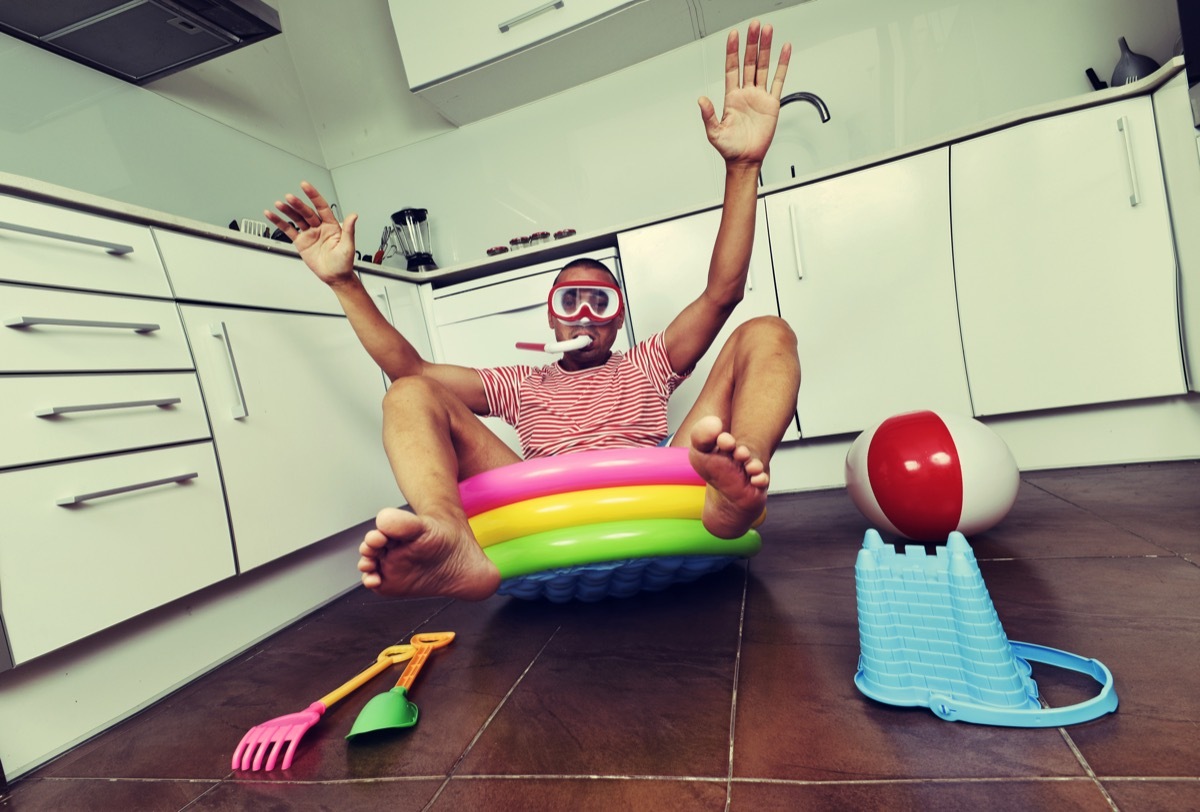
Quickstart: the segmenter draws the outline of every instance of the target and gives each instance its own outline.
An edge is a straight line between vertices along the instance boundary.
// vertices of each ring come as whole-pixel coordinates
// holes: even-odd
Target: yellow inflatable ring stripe
[[[644,485],[583,490],[539,497],[495,508],[470,518],[470,524],[479,544],[484,547],[519,537],[564,528],[601,522],[656,518],[699,519],[703,507],[705,488],[701,485]]]
[[[702,485],[642,485],[584,490],[539,497],[500,507],[472,516],[469,521],[477,542],[484,547],[532,534],[593,523],[648,519],[701,519],[706,487]],[[765,510],[752,525],[756,527],[765,519]]]

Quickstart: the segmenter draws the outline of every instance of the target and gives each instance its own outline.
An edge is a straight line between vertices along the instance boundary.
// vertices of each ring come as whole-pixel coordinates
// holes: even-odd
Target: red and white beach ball
[[[1009,448],[995,432],[973,418],[931,411],[916,411],[889,417],[861,434],[850,446],[844,467],[848,492],[855,505],[878,529],[916,541],[945,542],[950,532],[957,531],[967,536],[987,530],[1002,520],[1014,504],[1019,484],[1019,471]]]

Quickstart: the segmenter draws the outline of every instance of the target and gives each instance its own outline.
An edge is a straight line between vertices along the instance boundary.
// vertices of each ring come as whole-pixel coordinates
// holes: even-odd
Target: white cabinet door
[[[433,351],[426,318],[422,285],[372,274],[360,274],[363,284],[382,313],[424,359],[433,360]]]
[[[1151,101],[1143,97],[1045,119],[993,133],[952,147],[954,248],[963,342],[976,415],[988,415],[1175,394],[1184,391],[1176,292],[1176,267]]]
[[[632,330],[635,340],[642,340],[664,329],[683,307],[699,296],[705,285],[712,250],[722,211],[716,209],[622,233],[618,237]],[[671,431],[675,431],[694,403],[720,349],[737,326],[758,315],[779,315],[765,214],[765,204],[760,201],[757,213],[755,239],[745,297],[689,378],[673,394],[669,404],[668,421]],[[783,437],[785,441],[800,438],[794,421]]]
[[[629,0],[443,0],[436,3],[414,3],[401,0],[389,0],[393,24],[400,47],[410,87],[416,89],[430,83],[523,49],[627,5]]]
[[[697,37],[699,22],[689,0],[449,0],[423,3],[390,0],[391,15],[409,86],[453,124],[461,125],[479,120],[587,82],[692,42]]]
[[[225,483],[239,567],[244,572],[372,517],[381,507],[402,503],[381,444],[381,390],[378,372],[344,318],[189,305],[180,306],[195,357]]]
[[[918,409],[939,409],[962,414],[971,414],[958,325],[950,238],[948,152],[939,149],[766,197],[780,311],[798,333],[802,377],[798,409],[801,435],[807,438],[857,432],[893,414]]]

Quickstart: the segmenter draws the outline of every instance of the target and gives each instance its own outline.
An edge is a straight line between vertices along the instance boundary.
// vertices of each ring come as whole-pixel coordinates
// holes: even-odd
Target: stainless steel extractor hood
[[[277,12],[261,0],[53,0],[0,0],[0,31],[129,82],[140,85],[261,40],[282,33]]]

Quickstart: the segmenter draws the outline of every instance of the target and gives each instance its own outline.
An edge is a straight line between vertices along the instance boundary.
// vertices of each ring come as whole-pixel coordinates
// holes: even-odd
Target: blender
[[[401,249],[407,260],[407,271],[431,271],[437,268],[432,258],[427,209],[419,208],[406,208],[392,214],[393,229],[399,240]]]

